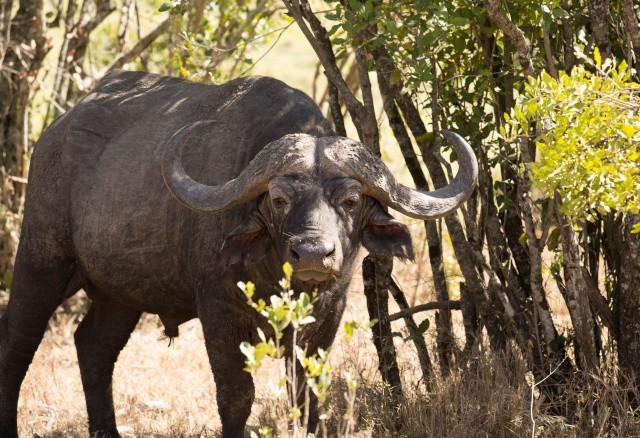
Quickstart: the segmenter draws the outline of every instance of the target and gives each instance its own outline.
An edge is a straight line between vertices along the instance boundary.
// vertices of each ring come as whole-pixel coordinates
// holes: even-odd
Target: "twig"
[[[536,424],[533,412],[534,399],[535,393],[535,388],[541,384],[553,375],[560,367],[566,359],[566,355],[562,360],[551,373],[538,382],[532,384],[531,394],[530,409],[530,416],[532,423],[532,433],[530,437],[535,438],[535,424]]]
[[[280,29],[282,30],[274,42],[265,53],[260,56],[253,64],[239,75],[241,77],[245,75],[259,63],[277,44],[284,33],[294,22],[292,22],[288,24],[288,25]],[[259,38],[260,37],[253,39],[255,40]]]
[[[509,19],[500,11],[500,0],[485,0],[484,3],[490,18],[513,42],[517,50],[519,60],[524,72],[527,76],[536,77],[530,55],[531,45],[521,30]]]
[[[454,310],[461,310],[460,301],[453,300],[455,301],[440,301],[427,303],[419,305],[400,311],[389,316],[389,321],[393,321],[417,313],[430,310],[439,310],[443,309]]]
[[[139,41],[133,48],[126,53],[119,55],[107,69],[106,72],[120,68],[137,57],[145,50],[173,23],[175,16],[170,16],[146,36]]]

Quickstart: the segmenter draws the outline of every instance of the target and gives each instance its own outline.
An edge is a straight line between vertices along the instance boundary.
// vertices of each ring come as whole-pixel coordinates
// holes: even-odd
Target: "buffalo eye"
[[[342,204],[347,210],[351,210],[356,207],[356,206],[358,202],[358,197],[350,197],[344,200],[343,200]]]
[[[271,205],[274,210],[285,210],[291,201],[287,188],[281,184],[271,181],[269,184],[269,197],[271,201]]]
[[[356,208],[360,200],[360,191],[356,189],[352,188],[341,195],[339,198],[340,205],[347,211],[351,211]]]
[[[269,193],[271,200],[272,205],[276,210],[280,210],[286,207],[289,203],[289,199],[285,191],[282,187],[278,186],[274,186],[270,188],[270,193]]]
[[[278,197],[274,198],[272,198],[272,202],[275,208],[278,209],[282,209],[285,205],[286,207],[287,202],[284,198]]]

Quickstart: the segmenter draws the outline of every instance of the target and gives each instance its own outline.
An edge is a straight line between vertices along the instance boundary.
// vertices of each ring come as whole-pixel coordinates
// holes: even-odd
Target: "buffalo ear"
[[[225,266],[229,266],[244,261],[251,263],[255,263],[261,260],[268,252],[271,242],[267,231],[262,222],[253,215],[250,218],[227,235],[220,251],[220,257]]]
[[[415,256],[414,254],[411,236],[407,226],[401,222],[395,219],[382,209],[375,213],[370,221],[365,227],[362,234],[362,244],[370,253],[389,256],[394,256],[403,259],[414,260]]]

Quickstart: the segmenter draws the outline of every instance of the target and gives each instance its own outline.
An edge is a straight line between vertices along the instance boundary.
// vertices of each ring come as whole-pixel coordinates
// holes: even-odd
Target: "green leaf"
[[[552,14],[557,18],[560,19],[564,19],[569,17],[569,15],[567,12],[560,8],[555,8],[552,10]]]
[[[595,47],[593,55],[593,57],[597,67],[600,68],[601,68],[602,64],[601,63],[601,57],[600,52],[598,47]]]
[[[428,329],[430,325],[430,320],[428,319],[424,319],[426,320],[423,320],[419,326],[418,325],[417,331],[420,335],[424,334]]]
[[[627,124],[624,124],[620,126],[619,129],[627,138],[632,138],[635,134],[635,130],[632,126]]]
[[[293,269],[290,263],[286,262],[285,262],[283,266],[283,271],[285,275],[287,278],[291,278],[291,277],[293,273]]]
[[[451,17],[449,21],[452,25],[460,27],[468,25],[470,21],[468,18],[459,16],[455,16],[457,17]]]
[[[547,242],[547,247],[550,251],[554,251],[558,248],[560,240],[561,233],[561,229],[559,228],[555,228],[550,234],[548,239]]]
[[[12,286],[13,274],[11,270],[6,270],[4,274],[3,279],[6,289],[9,290]]]
[[[526,248],[528,243],[528,241],[526,233],[522,233],[520,237],[518,239],[518,243],[519,241],[520,245]]]
[[[389,20],[385,22],[385,28],[387,33],[391,35],[397,35],[398,31],[397,25],[396,25],[395,21],[391,20]]]
[[[348,339],[352,339],[353,335],[353,328],[354,330],[353,324],[349,322],[345,322],[344,327],[345,334],[347,335]]]
[[[164,12],[172,9],[180,3],[176,1],[171,1],[173,2],[168,2],[161,5],[158,10],[160,12]]]
[[[395,70],[391,72],[389,80],[391,85],[394,85],[402,82],[402,75],[401,71],[396,69],[397,70]]]

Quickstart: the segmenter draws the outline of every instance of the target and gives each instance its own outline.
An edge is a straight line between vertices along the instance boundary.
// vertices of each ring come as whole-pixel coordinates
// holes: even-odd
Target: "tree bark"
[[[570,17],[562,18],[563,40],[563,53],[564,69],[567,74],[570,74],[573,67],[576,63],[576,57],[574,51],[574,33]],[[569,14],[571,7],[571,0],[561,0],[561,8]]]
[[[408,308],[402,310],[389,316],[389,320],[393,321],[413,314],[431,310],[461,310],[461,301],[454,301],[448,300],[446,301],[440,301],[421,304]]]
[[[364,281],[364,291],[367,302],[367,308],[371,320],[377,320],[376,324],[372,327],[373,339],[379,358],[379,369],[382,379],[389,384],[392,396],[397,400],[402,397],[402,387],[399,368],[397,363],[391,328],[388,314],[388,294],[390,277],[393,266],[393,258],[383,258],[369,255],[363,260],[362,269]]]
[[[421,369],[426,391],[432,391],[433,366],[427,348],[423,333],[418,330],[418,327],[413,318],[411,313],[404,313],[402,317],[409,333],[409,337],[413,342],[416,349]],[[404,293],[396,283],[390,278],[389,284],[390,288],[389,290],[391,294],[401,310],[401,312],[410,310],[409,306]],[[388,318],[391,322],[391,317],[389,314]]]
[[[636,391],[640,390],[640,295],[639,291],[640,279],[640,233],[631,234],[631,230],[633,226],[640,223],[640,214],[628,214],[624,222],[623,239],[619,253],[624,254],[620,262],[620,276],[617,293],[617,312],[620,338],[618,346],[618,354],[621,370],[628,383],[632,385]],[[640,401],[636,399],[633,403],[637,406]]]
[[[599,49],[601,57],[603,62],[608,59],[612,59],[611,44],[609,37],[609,25],[608,21],[609,13],[609,0],[588,0],[587,2],[594,40],[596,45]]]
[[[499,10],[500,2],[499,0],[485,0],[485,4],[490,18],[503,32],[507,36],[511,39],[516,47],[520,64],[526,76],[535,76],[532,62],[530,56],[531,46],[521,30],[512,22],[503,15]]]
[[[11,39],[11,16],[13,5],[13,0],[1,0],[0,3],[0,65],[3,65],[5,55],[10,43]]]
[[[0,144],[2,175],[1,187],[4,212],[2,228],[4,232],[0,244],[0,274],[13,267],[13,261],[17,247],[17,227],[15,223],[21,214],[25,185],[21,181],[25,181],[27,176],[29,147],[28,136],[28,108],[32,87],[49,47],[47,41],[47,27],[42,0],[22,0],[15,17],[11,20],[11,1],[0,5],[3,15],[0,26],[4,27],[1,38],[10,38],[1,42],[3,50],[2,68],[0,72]]]
[[[586,373],[595,373],[598,369],[598,357],[596,348],[594,318],[590,308],[586,280],[583,276],[583,268],[581,264],[577,237],[572,225],[563,214],[558,211],[561,230],[562,246],[567,303],[575,332],[578,353],[576,358],[579,368]],[[560,197],[556,193],[556,204],[558,208],[562,205]]]
[[[635,58],[634,65],[637,71],[640,67],[640,30],[637,17],[632,0],[620,0],[623,8],[623,20],[625,28],[626,42],[629,52],[633,51],[630,55],[630,65]],[[640,73],[636,71],[636,77],[640,77]]]
[[[386,115],[416,188],[420,190],[429,190],[428,184],[419,160],[414,151],[413,145],[392,94],[391,88],[388,82],[388,75],[389,69],[379,58],[376,62],[376,69],[379,89],[381,94]],[[424,221],[426,232],[429,257],[437,300],[440,302],[449,301],[449,294],[444,267],[441,232],[438,225],[442,222],[438,221]],[[450,371],[453,359],[453,352],[454,344],[451,314],[448,308],[436,313],[436,342],[440,368],[443,375],[447,375]]]

